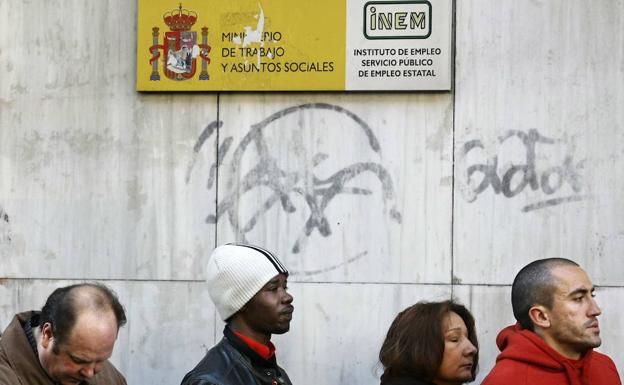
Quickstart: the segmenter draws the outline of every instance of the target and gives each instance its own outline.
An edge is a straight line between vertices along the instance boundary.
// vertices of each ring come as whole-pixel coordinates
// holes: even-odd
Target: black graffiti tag
[[[536,129],[531,129],[527,132],[512,130],[508,131],[498,139],[501,144],[513,138],[519,138],[524,147],[525,153],[525,164],[513,164],[504,170],[499,170],[499,160],[498,155],[494,155],[484,164],[473,164],[467,167],[466,172],[467,186],[475,186],[465,196],[469,202],[475,201],[479,194],[491,187],[495,194],[501,194],[510,199],[528,188],[534,191],[539,191],[548,196],[553,195],[562,189],[567,184],[576,195],[549,199],[525,206],[521,209],[525,212],[566,202],[582,200],[585,196],[579,195],[583,189],[581,171],[584,167],[585,160],[575,161],[573,157],[573,149],[566,154],[561,164],[547,168],[540,172],[537,167],[536,154],[537,145],[550,145],[565,144],[560,140],[554,139],[543,136]],[[473,151],[485,148],[481,140],[472,140],[465,143],[463,149],[464,158]],[[479,174],[481,178],[477,184]]]
[[[371,190],[349,185],[352,180],[363,173],[373,174],[381,184],[383,201],[385,205],[395,200],[395,193],[391,176],[383,166],[375,162],[356,162],[338,170],[325,179],[313,176],[311,185],[304,183],[307,170],[288,171],[281,169],[265,138],[265,130],[268,125],[288,115],[305,110],[323,110],[341,114],[352,120],[365,136],[370,149],[376,153],[380,152],[379,143],[371,128],[357,115],[339,106],[322,103],[310,103],[286,108],[273,114],[253,125],[233,151],[226,186],[227,195],[219,200],[215,215],[206,216],[206,222],[214,224],[225,214],[242,241],[246,241],[244,236],[253,229],[261,217],[278,202],[285,213],[293,213],[297,210],[291,195],[296,194],[304,198],[310,213],[300,234],[294,242],[292,249],[293,253],[300,252],[306,239],[316,230],[324,237],[331,236],[332,230],[326,212],[331,201],[340,194],[365,195],[372,194]],[[261,206],[257,207],[249,219],[243,222],[239,218],[239,202],[244,195],[259,187],[270,189],[271,193]],[[211,165],[207,181],[207,188],[211,189],[215,183],[217,171],[232,148],[233,137],[226,137],[217,147],[217,161]],[[187,171],[186,179],[188,184],[197,155],[208,139],[224,124],[220,121],[213,121],[204,129],[194,147],[194,157]],[[258,159],[252,168],[240,178],[239,174],[242,168],[243,157],[253,148]],[[325,153],[316,153],[309,166],[312,170],[327,160],[330,156]],[[391,220],[401,223],[401,213],[393,206],[389,213]]]

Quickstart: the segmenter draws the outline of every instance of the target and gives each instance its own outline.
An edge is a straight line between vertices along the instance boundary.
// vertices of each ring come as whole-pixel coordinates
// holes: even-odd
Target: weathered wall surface
[[[624,366],[624,323],[618,299],[624,294],[622,251],[624,236],[622,192],[624,163],[624,1],[561,1],[463,0],[456,3],[455,87],[452,93],[321,94],[139,94],[134,91],[136,3],[114,0],[92,2],[35,0],[19,2],[0,0],[0,278],[0,328],[5,327],[16,311],[40,307],[54,287],[95,278],[113,286],[128,309],[129,322],[120,335],[113,359],[132,384],[176,384],[218,338],[222,328],[203,284],[205,259],[215,244],[245,240],[275,250],[290,269],[296,311],[290,334],[276,337],[279,359],[297,384],[375,384],[380,373],[376,358],[383,336],[396,312],[421,299],[439,300],[454,295],[475,312],[482,351],[480,381],[493,364],[497,352],[493,341],[499,329],[512,322],[508,286],[519,268],[534,258],[560,256],[577,259],[599,285],[598,300],[602,307],[603,352],[610,354],[621,371]]]

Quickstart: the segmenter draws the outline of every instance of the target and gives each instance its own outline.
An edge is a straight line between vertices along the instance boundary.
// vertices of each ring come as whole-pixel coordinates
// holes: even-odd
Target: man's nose
[[[94,363],[92,363],[82,367],[80,374],[84,377],[89,379],[99,372],[99,368],[98,364]]]
[[[594,298],[592,297],[591,299],[589,311],[589,315],[592,316],[599,316],[602,312],[600,308]]]
[[[286,291],[285,290],[284,295],[282,298],[282,302],[285,303],[289,304],[293,302],[294,299],[292,295]]]

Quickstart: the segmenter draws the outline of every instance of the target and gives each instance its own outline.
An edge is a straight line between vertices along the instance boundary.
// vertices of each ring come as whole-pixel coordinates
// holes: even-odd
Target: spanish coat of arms
[[[159,67],[159,61],[162,61],[164,74],[167,78],[178,81],[192,79],[197,71],[197,59],[201,59],[201,71],[199,75],[199,80],[209,80],[208,67],[210,60],[208,56],[211,48],[208,44],[208,27],[201,28],[202,44],[197,43],[197,32],[191,30],[197,19],[197,13],[183,8],[181,3],[179,8],[165,13],[162,18],[171,31],[164,33],[162,44],[159,44],[159,27],[152,27],[153,45],[148,49],[152,55],[149,61],[152,66],[150,80],[160,81]],[[160,50],[163,50],[163,59],[159,60],[162,56]]]

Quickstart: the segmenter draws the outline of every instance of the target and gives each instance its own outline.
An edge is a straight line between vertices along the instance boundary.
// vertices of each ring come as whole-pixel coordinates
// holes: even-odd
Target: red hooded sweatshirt
[[[496,341],[501,352],[496,359],[496,365],[480,385],[622,385],[616,368],[612,360],[606,355],[590,350],[579,360],[569,359],[561,355],[549,346],[535,333],[524,329],[518,324],[504,328],[499,334]]]

